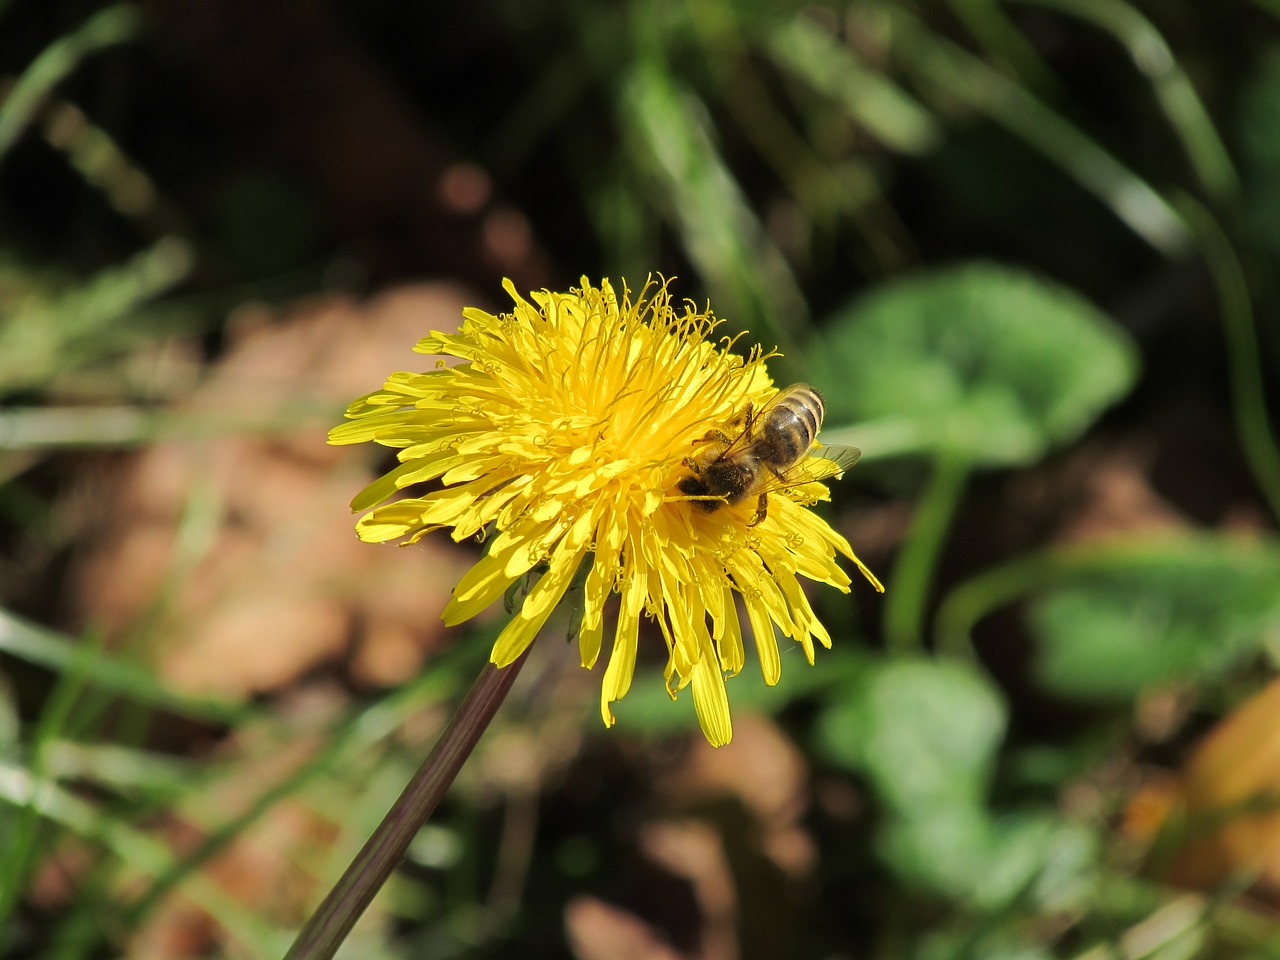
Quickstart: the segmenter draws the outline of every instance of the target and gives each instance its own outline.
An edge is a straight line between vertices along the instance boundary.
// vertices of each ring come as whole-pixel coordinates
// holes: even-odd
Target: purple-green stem
[[[446,727],[429,755],[350,865],[301,930],[284,960],[329,960],[402,859],[410,843],[437,806],[505,698],[528,655],[528,649],[516,661],[501,669],[488,662]]]

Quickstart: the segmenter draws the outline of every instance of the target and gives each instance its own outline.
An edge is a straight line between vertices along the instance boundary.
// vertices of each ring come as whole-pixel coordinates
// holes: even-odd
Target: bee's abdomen
[[[826,408],[820,394],[807,384],[799,383],[786,388],[768,408],[760,431],[768,449],[767,460],[775,466],[789,465],[798,461],[809,451],[820,429]]]

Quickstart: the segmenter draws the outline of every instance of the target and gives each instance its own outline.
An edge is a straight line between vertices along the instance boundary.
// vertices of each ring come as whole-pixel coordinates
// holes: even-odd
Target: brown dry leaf
[[[1197,747],[1175,781],[1157,780],[1136,795],[1127,812],[1126,827],[1136,838],[1151,837],[1175,823],[1185,834],[1169,871],[1169,879],[1183,886],[1214,890],[1230,880],[1242,877],[1254,879],[1260,892],[1280,896],[1280,680],[1275,680],[1222,721]]]
[[[682,766],[664,783],[666,790],[686,804],[729,795],[737,799],[751,814],[763,852],[784,874],[795,877],[808,874],[816,860],[816,851],[801,822],[809,805],[808,770],[802,753],[767,716],[746,712],[735,715],[733,750],[721,750],[697,739]]]
[[[710,826],[695,820],[651,824],[640,832],[640,848],[648,858],[672,874],[688,881],[694,893],[701,917],[699,960],[735,960],[739,955],[736,929],[737,902],[733,875],[719,836]]]
[[[566,905],[565,916],[566,934],[574,957],[578,960],[692,960],[674,949],[662,939],[659,933],[636,916],[593,897],[579,896]]]
[[[264,308],[243,308],[233,325],[233,345],[187,405],[212,419],[259,419],[303,408],[333,411],[332,419],[311,416],[285,435],[192,438],[159,443],[130,458],[117,485],[97,493],[98,514],[111,519],[80,566],[77,601],[85,621],[104,625],[117,638],[151,619],[146,641],[156,654],[162,675],[181,689],[237,697],[279,688],[314,667],[350,656],[348,668],[357,683],[392,684],[412,676],[443,633],[439,615],[468,559],[462,549],[430,540],[411,549],[361,544],[354,535],[348,501],[373,474],[361,464],[370,451],[335,449],[325,444],[325,432],[349,400],[378,387],[393,369],[423,369],[430,362],[410,349],[429,330],[453,330],[468,299],[453,286],[427,285],[395,289],[363,305],[345,297],[311,301],[278,318]]]

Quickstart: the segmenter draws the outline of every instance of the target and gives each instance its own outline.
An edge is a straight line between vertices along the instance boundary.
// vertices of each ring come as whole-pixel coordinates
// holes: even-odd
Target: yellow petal
[[[624,590],[619,611],[614,644],[602,683],[601,712],[606,726],[612,726],[616,720],[608,704],[622,699],[629,689],[633,678],[638,642],[639,615],[645,599],[644,581],[639,577],[633,577]]]
[[[694,704],[703,733],[712,746],[718,747],[728,744],[732,738],[732,726],[727,693],[723,676],[714,652],[708,643],[692,674],[692,684]]]
[[[573,575],[585,551],[582,547],[575,550],[567,546],[561,548],[553,558],[549,569],[526,598],[521,608],[499,635],[495,642],[491,657],[492,662],[500,668],[515,661],[534,639],[552,613],[572,581]]]
[[[781,663],[774,625],[763,605],[759,600],[747,598],[745,602],[753,634],[757,654],[765,683],[770,686],[776,685],[781,676]]]

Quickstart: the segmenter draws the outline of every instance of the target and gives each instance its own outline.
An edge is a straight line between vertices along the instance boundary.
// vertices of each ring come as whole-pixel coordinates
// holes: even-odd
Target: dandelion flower
[[[729,351],[733,341],[710,339],[719,321],[687,303],[677,309],[664,284],[650,283],[633,301],[624,284],[621,299],[607,279],[595,288],[583,277],[581,289],[521,297],[509,280],[503,283],[515,306],[500,316],[469,307],[457,334],[431,333],[414,349],[441,358],[429,373],[394,372],[382,388],[350,404],[347,421],[329,433],[334,445],[370,441],[398,449],[399,464],[354,497],[358,535],[367,542],[414,541],[435,529],[450,529],[454,541],[488,534],[487,552],[459,581],[442,617],[451,626],[477,615],[527,575],[542,573],[496,641],[491,660],[501,668],[522,655],[575,581],[582,592],[578,639],[583,667],[594,667],[604,642],[606,600],[619,594],[600,706],[606,727],[615,721],[609,705],[625,696],[633,679],[641,617],[655,621],[667,645],[666,682],[670,696],[689,685],[704,734],[714,746],[730,742],[731,726],[725,679],[743,669],[745,655],[739,608],[744,610],[766,683],[777,683],[781,669],[777,632],[799,643],[812,664],[815,641],[831,645],[801,586],[801,577],[849,591],[850,579],[836,562],[837,553],[851,560],[878,591],[883,589],[841,536],[808,508],[828,492],[818,483],[774,493],[764,520],[754,524],[754,500],[708,512],[678,491],[700,442],[712,431],[727,429],[750,403],[757,409],[776,393],[759,347],[745,358]],[[391,499],[405,488],[434,481],[436,486],[418,496]]]

